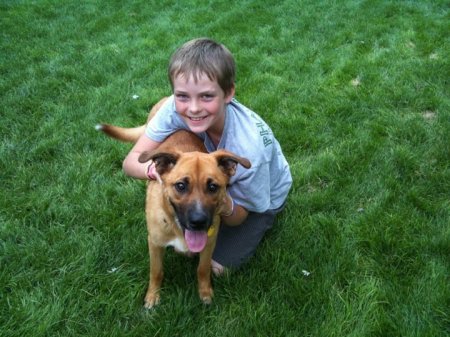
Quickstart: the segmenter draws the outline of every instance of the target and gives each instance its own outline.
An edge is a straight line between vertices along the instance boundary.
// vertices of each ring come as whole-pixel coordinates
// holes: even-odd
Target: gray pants
[[[269,210],[263,213],[259,213],[249,212],[247,219],[240,226],[231,226],[221,225],[219,231],[216,246],[213,255],[213,260],[228,268],[237,268],[250,259],[254,254],[265,233],[272,227],[277,213],[283,210],[284,206],[274,210]]]

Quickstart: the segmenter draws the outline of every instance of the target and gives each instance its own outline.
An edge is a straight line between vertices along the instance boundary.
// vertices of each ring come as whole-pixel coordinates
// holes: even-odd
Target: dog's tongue
[[[190,251],[196,253],[197,253],[203,250],[207,242],[207,232],[203,231],[195,231],[185,230],[185,240]]]

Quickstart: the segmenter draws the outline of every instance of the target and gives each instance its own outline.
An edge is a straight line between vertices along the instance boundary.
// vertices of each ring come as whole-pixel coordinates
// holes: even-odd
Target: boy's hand
[[[239,226],[244,222],[247,217],[249,212],[243,207],[240,205],[235,203],[231,196],[227,195],[223,200],[224,202],[222,206],[221,217],[221,223],[228,226]]]
[[[221,214],[223,216],[228,217],[234,214],[234,202],[232,198],[227,193],[227,195],[224,199],[224,209]]]

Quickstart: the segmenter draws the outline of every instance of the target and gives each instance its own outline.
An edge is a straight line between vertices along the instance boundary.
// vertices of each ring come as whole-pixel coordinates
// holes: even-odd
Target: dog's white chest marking
[[[188,252],[188,249],[185,243],[182,239],[178,238],[177,238],[170,241],[166,244],[166,247],[170,246],[175,248],[175,250],[179,252],[186,253]]]

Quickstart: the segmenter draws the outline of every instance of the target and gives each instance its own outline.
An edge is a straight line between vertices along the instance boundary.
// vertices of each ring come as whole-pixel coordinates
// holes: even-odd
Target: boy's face
[[[176,111],[188,125],[189,129],[195,133],[207,132],[212,136],[221,137],[224,126],[226,104],[230,103],[234,95],[234,88],[226,95],[216,80],[211,81],[207,75],[203,74],[197,77],[197,83],[191,75],[187,80],[182,74],[173,80]]]

